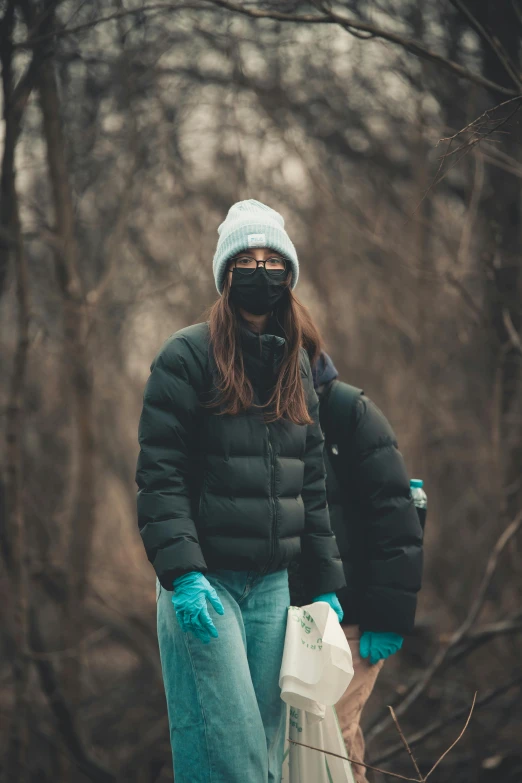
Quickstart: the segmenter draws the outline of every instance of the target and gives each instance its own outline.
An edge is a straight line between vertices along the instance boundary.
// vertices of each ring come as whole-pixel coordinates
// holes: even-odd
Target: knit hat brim
[[[250,220],[237,220],[225,221],[220,227],[220,235],[213,261],[213,269],[217,291],[221,294],[223,290],[227,266],[230,259],[239,252],[257,247],[267,247],[279,253],[285,257],[290,265],[292,275],[291,288],[293,289],[297,283],[299,274],[299,264],[296,250],[283,226],[268,214],[260,217],[256,214],[251,216]],[[274,213],[282,220],[278,213]]]

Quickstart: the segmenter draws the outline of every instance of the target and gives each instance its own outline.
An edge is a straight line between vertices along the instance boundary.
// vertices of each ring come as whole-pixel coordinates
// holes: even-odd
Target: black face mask
[[[230,293],[230,299],[237,306],[254,315],[263,315],[271,311],[280,300],[286,290],[286,278],[287,274],[285,270],[268,272],[264,267],[259,267],[253,273],[243,269],[233,269]]]

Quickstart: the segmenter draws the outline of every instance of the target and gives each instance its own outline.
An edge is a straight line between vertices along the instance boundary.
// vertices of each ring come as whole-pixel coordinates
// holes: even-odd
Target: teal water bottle
[[[424,530],[427,512],[427,496],[423,488],[423,480],[419,479],[410,479],[410,488],[412,497],[417,510],[417,512],[422,529],[424,533]]]

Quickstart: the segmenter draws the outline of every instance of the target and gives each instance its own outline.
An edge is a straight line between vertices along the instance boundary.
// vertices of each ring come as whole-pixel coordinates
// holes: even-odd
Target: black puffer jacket
[[[422,541],[423,534],[411,495],[408,475],[392,428],[382,412],[366,395],[350,393],[337,391],[335,410],[329,403],[329,395],[338,373],[327,355],[323,354],[322,360],[314,369],[314,380],[321,403],[320,412],[321,426],[326,436],[325,457],[327,494],[332,528],[335,534],[343,562],[347,585],[338,595],[344,612],[344,624],[358,624],[362,630],[389,631],[404,635],[413,631],[418,591],[421,586],[423,559]],[[290,565],[291,603],[307,603],[310,598],[295,564]]]
[[[309,362],[303,350],[301,371],[313,425],[303,426],[280,420],[267,425],[258,407],[232,417],[203,406],[215,388],[215,367],[209,346],[209,324],[203,323],[180,330],[168,339],[151,364],[151,373],[145,389],[139,432],[140,451],[136,474],[138,489],[138,522],[145,549],[163,587],[171,591],[173,580],[185,572],[224,569],[270,572],[285,568],[301,549],[303,554],[302,571],[310,590],[317,595],[344,587],[345,580],[336,542],[331,530],[326,500],[322,434],[318,422],[318,400],[314,391]],[[265,401],[275,378],[275,372],[284,351],[284,339],[276,334],[257,335],[243,328],[242,341],[245,368],[253,386],[257,403]]]
[[[315,379],[321,401],[321,423],[326,435],[325,461],[327,472],[327,490],[332,528],[336,536],[344,566],[347,586],[338,593],[344,612],[344,624],[359,624],[363,630],[389,631],[404,635],[413,631],[418,591],[421,586],[423,559],[422,541],[423,533],[411,495],[407,471],[392,428],[381,410],[364,394],[360,395],[355,406],[345,412],[352,420],[331,423],[325,414],[332,381],[338,374],[327,356],[327,361]]]

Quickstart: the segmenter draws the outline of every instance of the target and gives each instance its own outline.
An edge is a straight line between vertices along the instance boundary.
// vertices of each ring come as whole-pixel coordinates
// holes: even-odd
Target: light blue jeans
[[[278,681],[283,652],[289,596],[288,573],[284,570],[263,576],[257,573],[221,570],[204,574],[217,592],[226,613],[221,617],[209,606],[209,612],[220,636],[205,645],[190,632],[184,633],[179,626],[171,599],[173,593],[162,588],[156,579],[158,641],[168,710],[175,783],[280,783],[285,738],[286,706],[281,699]]]

